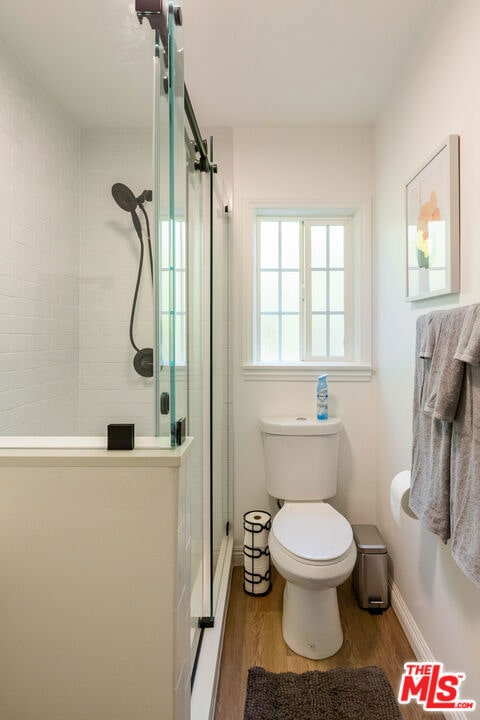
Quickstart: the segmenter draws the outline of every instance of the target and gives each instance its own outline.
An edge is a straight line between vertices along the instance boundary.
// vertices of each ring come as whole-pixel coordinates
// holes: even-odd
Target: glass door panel
[[[226,196],[220,174],[212,170],[210,178],[210,200],[211,292],[211,419],[211,490],[212,580],[211,615],[215,614],[216,597],[223,558],[222,551],[225,546],[224,540],[227,533],[229,514],[228,480],[229,476],[229,418],[230,412],[228,354],[229,341],[228,334],[228,308],[229,304],[228,285],[228,261],[229,257],[228,236],[228,214],[225,210],[226,204]]]
[[[170,445],[170,405],[171,387],[169,326],[170,294],[169,284],[170,278],[170,229],[169,218],[170,198],[169,111],[169,99],[168,84],[164,81],[168,76],[168,49],[162,46],[158,31],[156,35],[154,67],[155,71],[154,91],[155,95],[154,160],[155,191],[154,196],[155,219],[154,223],[155,231],[155,338],[154,361],[156,436],[163,436]]]
[[[185,169],[183,45],[182,28],[175,21],[176,13],[173,3],[169,1],[168,26],[168,48],[162,45],[160,33],[156,33],[155,86],[155,210],[156,284],[155,299],[156,311],[155,360],[156,434],[165,438],[168,444],[173,447],[181,441],[179,432],[178,421],[187,416],[186,273],[186,182]]]
[[[208,371],[208,358],[206,352],[208,341],[205,331],[204,315],[205,311],[205,254],[203,224],[203,198],[204,174],[195,169],[195,142],[186,137],[187,155],[187,183],[186,187],[187,207],[186,250],[187,265],[186,286],[186,296],[183,300],[186,307],[186,326],[188,409],[188,434],[194,437],[189,459],[190,477],[191,564],[191,628],[192,662],[196,655],[201,633],[199,621],[205,614],[205,595],[208,590],[208,577],[209,567],[205,545],[205,532],[208,527],[208,514],[205,518],[205,492],[206,464],[209,460],[209,425],[207,395]]]

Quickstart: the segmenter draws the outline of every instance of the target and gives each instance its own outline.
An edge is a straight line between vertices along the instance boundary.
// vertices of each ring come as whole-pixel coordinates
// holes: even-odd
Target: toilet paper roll
[[[244,569],[249,573],[265,576],[267,572],[270,568],[270,557],[266,555],[262,555],[261,557],[257,558],[252,558],[248,556],[244,556]]]
[[[243,542],[244,546],[251,548],[258,548],[263,551],[268,545],[268,541],[269,531],[263,530],[259,532],[250,532],[246,531],[244,534],[244,538]]]
[[[252,595],[263,595],[269,592],[271,585],[271,576],[269,569],[264,577],[257,574],[251,574],[244,570],[244,591]]]
[[[268,536],[271,525],[271,514],[265,511],[251,511],[244,514],[244,528],[245,532],[244,537],[244,545],[253,548],[265,548],[268,543]]]
[[[390,494],[390,505],[393,516],[397,525],[400,525],[402,513],[413,519],[417,519],[415,514],[410,509],[408,505],[409,501],[409,497],[411,477],[410,471],[402,471],[393,478],[391,483]]]

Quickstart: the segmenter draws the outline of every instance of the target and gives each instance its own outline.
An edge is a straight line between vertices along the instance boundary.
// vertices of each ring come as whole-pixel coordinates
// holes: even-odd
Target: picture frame
[[[460,223],[459,200],[459,135],[449,135],[446,139],[406,183],[405,188],[406,224],[406,301],[415,301],[448,294],[458,293],[460,288],[459,265]]]

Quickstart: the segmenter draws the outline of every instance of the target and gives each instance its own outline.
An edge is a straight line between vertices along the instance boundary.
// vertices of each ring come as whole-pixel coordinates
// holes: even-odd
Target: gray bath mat
[[[289,672],[276,674],[259,667],[249,668],[248,678],[244,720],[402,720],[398,705],[391,687],[383,671],[378,667],[355,668],[340,667],[325,671],[311,671],[299,674]]]

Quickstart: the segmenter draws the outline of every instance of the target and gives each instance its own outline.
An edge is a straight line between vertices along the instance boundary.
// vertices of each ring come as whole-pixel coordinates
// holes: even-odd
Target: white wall
[[[0,42],[0,372],[0,432],[12,435],[74,434],[76,429],[78,354],[78,242],[79,130],[15,56]]]
[[[234,220],[231,261],[233,286],[232,325],[233,408],[234,412],[234,473],[235,541],[237,552],[243,541],[243,513],[253,509],[266,509],[271,505],[265,490],[264,462],[258,419],[264,415],[280,415],[314,414],[316,407],[316,386],[314,373],[310,382],[251,381],[245,379],[242,368],[243,352],[243,296],[245,279],[242,273],[244,261],[248,262],[250,226],[242,216],[243,201],[298,202],[301,207],[332,203],[370,202],[373,192],[372,163],[372,131],[366,128],[243,128],[234,130],[233,168],[234,172]],[[360,382],[334,382],[330,383],[330,412],[341,417],[344,424],[340,452],[339,492],[333,504],[353,522],[373,522],[375,518],[374,460],[375,446],[374,381]]]
[[[416,54],[381,117],[376,132],[376,204],[377,210],[376,257],[377,272],[378,414],[378,465],[377,486],[378,524],[386,539],[393,563],[394,580],[434,657],[445,664],[448,670],[468,674],[461,691],[464,698],[478,697],[480,674],[478,651],[480,640],[480,592],[463,574],[451,559],[449,546],[445,547],[437,537],[421,529],[419,522],[404,519],[399,527],[394,523],[389,506],[389,484],[395,473],[410,466],[412,393],[413,385],[415,323],[417,316],[434,308],[480,301],[480,226],[478,218],[478,202],[480,195],[480,101],[476,92],[476,71],[480,62],[480,5],[477,0],[440,0],[435,5]],[[450,133],[460,134],[461,201],[461,295],[408,305],[405,301],[404,182]]]

